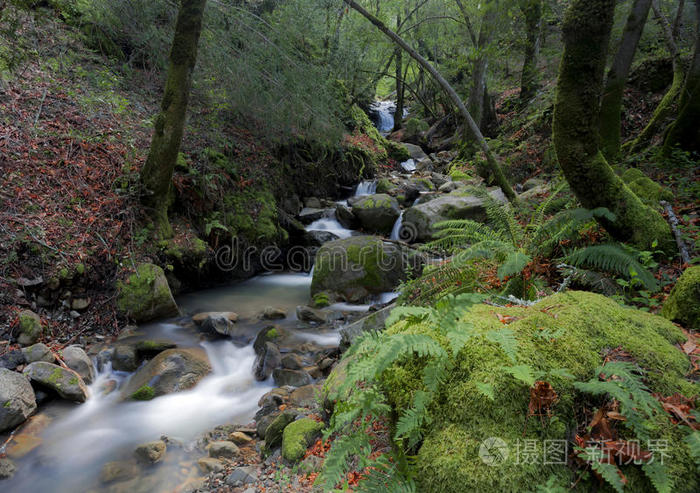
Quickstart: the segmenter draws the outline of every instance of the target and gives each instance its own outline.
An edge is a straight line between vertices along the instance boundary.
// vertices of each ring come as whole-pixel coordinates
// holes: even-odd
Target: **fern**
[[[489,383],[476,383],[477,390],[483,395],[488,398],[492,401],[495,401],[495,391],[493,385]]]
[[[500,266],[497,272],[498,276],[502,279],[520,273],[532,260],[532,258],[524,253],[517,251],[510,254]]]
[[[516,361],[517,347],[517,340],[513,331],[506,327],[499,329],[490,331],[486,334],[486,338],[490,341],[499,345],[506,355],[514,362]]]
[[[331,491],[345,476],[347,469],[347,464],[352,456],[356,456],[367,457],[371,452],[371,446],[369,442],[369,436],[364,433],[357,432],[346,436],[340,436],[333,442],[333,446],[328,452],[324,461],[324,467],[319,479],[326,491]]]
[[[673,489],[673,482],[668,475],[665,465],[658,461],[652,461],[642,465],[642,469],[658,493],[670,493]]]
[[[532,387],[535,383],[537,378],[531,366],[525,365],[516,365],[518,366],[504,367],[503,371],[511,375],[516,379],[524,383],[529,387]]]
[[[657,291],[659,288],[658,282],[650,272],[636,260],[636,256],[618,245],[612,244],[607,244],[603,245],[596,245],[578,249],[567,255],[565,259],[569,263],[577,267],[582,266],[592,267],[599,270],[615,273],[629,279],[633,277],[639,280],[645,288],[650,291]]]
[[[614,465],[594,460],[590,462],[592,469],[598,473],[616,492],[623,493],[624,485],[622,477],[618,468]]]
[[[694,430],[686,436],[684,440],[690,451],[691,456],[696,464],[699,474],[700,472],[700,431]]]

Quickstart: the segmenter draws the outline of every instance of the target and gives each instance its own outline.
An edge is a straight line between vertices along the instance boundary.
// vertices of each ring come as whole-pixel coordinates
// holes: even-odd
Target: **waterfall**
[[[362,181],[357,187],[355,192],[355,196],[359,196],[370,195],[376,193],[377,185],[377,181]]]
[[[391,240],[400,240],[400,236],[403,218],[403,211],[402,211],[399,217],[396,221],[393,227],[390,237]]]
[[[375,120],[375,125],[380,133],[386,134],[392,131],[394,124],[394,113],[396,110],[396,106],[394,102],[390,101],[375,101],[370,107],[372,114],[376,115]]]

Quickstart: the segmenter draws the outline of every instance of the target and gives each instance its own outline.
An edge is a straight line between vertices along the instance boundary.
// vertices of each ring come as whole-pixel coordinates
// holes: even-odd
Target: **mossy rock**
[[[282,454],[283,458],[290,462],[295,463],[302,459],[307,449],[319,435],[324,426],[323,423],[318,422],[308,418],[302,418],[287,425],[284,429],[282,443]]]
[[[700,329],[700,266],[694,266],[686,269],[682,276],[677,280],[676,284],[662,307],[661,315],[671,320],[679,323],[690,329]]]
[[[138,266],[135,273],[131,274],[125,282],[121,281],[117,282],[117,306],[121,312],[138,322],[146,322],[154,319],[175,316],[179,315],[179,310],[174,300],[162,268],[153,264],[143,263]]]
[[[279,221],[277,203],[273,194],[266,189],[245,188],[247,189],[232,191],[224,196],[223,200],[224,216],[224,224],[231,236],[237,237],[244,240],[253,245],[267,244],[285,239],[287,234],[279,225]]]
[[[19,335],[17,341],[20,345],[25,346],[34,344],[42,337],[43,329],[40,317],[35,313],[30,310],[24,310],[18,315],[19,327]]]
[[[622,179],[633,192],[647,205],[654,207],[659,207],[660,200],[672,201],[674,197],[672,191],[667,188],[660,185],[649,178],[637,168],[630,168],[622,175]]]
[[[396,199],[386,194],[379,193],[364,197],[353,203],[352,211],[359,221],[362,228],[368,232],[389,234],[391,232],[394,225],[400,214],[400,208]]]
[[[268,455],[273,452],[275,448],[279,447],[282,443],[283,437],[283,433],[286,427],[295,420],[297,414],[290,410],[286,410],[273,419],[273,420],[267,428],[265,432],[265,455]]]
[[[566,486],[576,481],[576,473],[565,465],[547,464],[541,459],[531,463],[516,463],[516,446],[532,439],[542,447],[545,440],[568,440],[581,424],[580,410],[584,407],[594,409],[600,402],[576,390],[572,382],[598,378],[594,370],[602,363],[606,353],[618,347],[629,353],[636,363],[646,371],[646,380],[651,390],[668,396],[676,392],[690,396],[698,394],[698,385],[684,379],[690,368],[688,357],[674,345],[687,339],[680,330],[664,318],[619,305],[615,301],[593,293],[572,291],[545,298],[534,306],[505,308],[483,305],[473,306],[462,319],[472,324],[479,337],[472,337],[458,354],[454,366],[430,408],[431,424],[425,431],[424,440],[417,453],[416,470],[419,491],[430,492],[497,491],[532,491],[552,477],[558,485]],[[651,439],[667,440],[669,446],[665,464],[675,485],[674,491],[700,491],[700,479],[683,439],[686,434],[682,426],[672,424],[667,415],[659,415],[654,424]],[[426,360],[412,359],[395,365],[384,373],[379,384],[386,392],[398,416],[411,406],[414,393],[423,389],[422,370]],[[542,372],[559,396],[550,418],[527,417],[530,398],[529,386],[512,377],[503,369],[515,365],[528,365],[536,372]],[[486,465],[479,455],[481,444],[490,437],[501,438],[510,450],[510,458],[497,467]],[[517,342],[517,361],[512,361],[498,345],[486,339],[485,333],[506,328],[511,331]],[[628,491],[654,491],[638,466],[626,465],[621,467],[629,482]],[[427,324],[410,325],[402,321],[387,329],[387,333],[433,333],[434,328]],[[478,388],[484,384],[492,385],[494,398],[490,400]],[[502,316],[515,317],[505,328],[500,320]],[[573,380],[554,371],[566,368]],[[620,425],[622,439],[633,439]],[[589,485],[582,483],[581,488],[593,488],[594,478]]]
[[[385,194],[397,188],[397,185],[393,184],[389,179],[383,178],[377,182],[376,193],[381,194]]]

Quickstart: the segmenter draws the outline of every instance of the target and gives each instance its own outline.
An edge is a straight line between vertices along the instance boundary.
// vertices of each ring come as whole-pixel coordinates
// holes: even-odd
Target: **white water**
[[[363,181],[357,185],[354,196],[362,196],[371,195],[376,193],[377,185],[377,181],[371,180],[373,181]]]
[[[325,218],[315,221],[306,227],[306,231],[327,231],[334,234],[340,238],[346,238],[352,236],[352,230],[343,227],[334,217],[332,218]]]
[[[411,158],[399,164],[404,171],[411,173],[413,173],[417,168],[415,161],[415,160]]]
[[[401,211],[401,213],[399,217],[396,221],[392,229],[392,231],[390,237],[391,240],[400,240],[400,234],[403,221],[403,217],[404,211]]]
[[[392,101],[375,101],[370,107],[377,115],[377,120],[375,124],[380,133],[386,134],[392,131],[394,124],[394,114],[396,110],[396,104]]]

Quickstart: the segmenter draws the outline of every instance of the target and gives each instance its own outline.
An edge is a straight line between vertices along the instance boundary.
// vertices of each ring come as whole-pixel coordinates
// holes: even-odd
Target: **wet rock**
[[[95,356],[98,371],[103,371],[107,364],[112,362],[112,358],[114,353],[114,347],[108,348],[103,348],[99,350]]]
[[[199,348],[178,349],[170,349],[160,353],[136,372],[127,383],[122,392],[123,398],[139,400],[149,400],[158,396],[192,388],[211,371],[211,366],[205,352]]]
[[[35,394],[29,382],[23,375],[7,369],[3,368],[0,371],[0,432],[11,429],[16,426],[22,423],[35,412],[37,407],[35,398]]]
[[[299,221],[304,224],[309,224],[317,220],[321,219],[330,215],[330,211],[326,209],[305,207],[301,211],[298,216]]]
[[[238,467],[234,469],[231,473],[226,479],[226,484],[230,486],[240,486],[246,484],[256,483],[258,479],[258,475],[254,467],[248,466],[246,467]]]
[[[37,314],[30,310],[24,310],[18,315],[19,327],[19,334],[17,338],[18,343],[23,346],[31,345],[37,342],[43,334],[43,329],[40,317]]]
[[[63,349],[62,354],[63,360],[68,367],[73,370],[81,376],[85,383],[91,384],[95,377],[95,370],[92,361],[88,356],[83,349],[74,345]]]
[[[19,429],[15,430],[15,432],[7,443],[4,451],[10,459],[17,460],[25,456],[37,448],[42,444],[43,440],[42,436],[45,430],[53,420],[46,413],[41,413],[30,417]]]
[[[303,370],[293,370],[281,368],[278,368],[273,371],[273,378],[276,385],[281,386],[288,385],[294,387],[300,387],[306,385],[311,384],[313,380],[310,374]]]
[[[260,331],[257,335],[253,345],[256,354],[260,355],[264,354],[265,346],[266,342],[273,342],[279,345],[279,341],[283,340],[287,334],[287,332],[279,326],[271,325],[260,330]]]
[[[320,387],[317,385],[307,385],[295,389],[290,395],[289,400],[289,404],[294,407],[312,409],[317,408],[320,392]]]
[[[421,161],[427,159],[429,159],[427,154],[423,150],[420,146],[404,142],[402,144],[408,152],[411,158],[417,161]]]
[[[278,447],[282,444],[283,433],[286,426],[293,422],[297,415],[296,411],[286,410],[276,417],[267,427],[264,434],[265,442],[265,448],[268,453]]]
[[[12,478],[16,470],[14,463],[10,459],[4,458],[0,458],[0,479],[8,479]]]
[[[245,445],[251,442],[252,438],[245,433],[238,431],[232,432],[229,436],[230,440],[237,445]]]
[[[1,356],[0,357],[0,368],[4,368],[9,370],[13,370],[17,368],[17,367],[26,363],[25,355],[22,350],[16,349],[15,350],[11,350]]]
[[[24,356],[26,363],[31,363],[41,361],[52,363],[56,362],[55,361],[55,357],[49,348],[44,343],[38,343],[31,346],[23,348],[21,350]]]
[[[359,223],[357,218],[350,207],[339,203],[336,207],[335,216],[339,223],[344,227],[348,229],[357,229]]]
[[[213,317],[224,317],[229,321],[234,323],[238,321],[239,316],[234,312],[202,312],[197,314],[192,317],[193,322],[198,325],[202,325],[208,318]]]
[[[134,346],[126,344],[119,344],[114,347],[114,350],[112,356],[112,366],[114,370],[130,372],[134,371],[138,368],[139,360]]]
[[[137,461],[144,464],[153,464],[162,460],[166,453],[167,448],[165,441],[159,440],[149,442],[137,446],[134,452]]]
[[[305,244],[309,246],[320,246],[330,241],[333,241],[339,238],[337,235],[329,231],[315,230],[305,232]]]
[[[303,418],[293,422],[286,426],[283,433],[282,448],[282,454],[283,458],[292,463],[300,461],[307,449],[319,435],[324,426],[323,423],[318,422],[308,418]]]
[[[201,326],[202,330],[215,334],[226,336],[230,336],[234,334],[237,325],[227,315],[223,314],[212,313],[207,318],[202,321]]]
[[[286,353],[282,358],[281,363],[284,368],[294,370],[298,370],[304,368],[304,363],[301,356],[295,353]]]
[[[299,320],[307,322],[319,323],[326,323],[328,320],[328,316],[327,312],[307,306],[297,306],[296,311],[296,315]]]
[[[275,320],[282,319],[286,318],[286,311],[282,309],[269,306],[264,308],[263,312],[261,313],[260,318],[267,320]]]
[[[236,444],[230,441],[214,441],[209,444],[207,448],[210,457],[215,458],[235,458],[240,454],[240,450]]]
[[[314,208],[318,209],[322,207],[322,205],[320,199],[316,197],[306,197],[308,198],[304,198],[303,203],[304,201],[304,206],[308,208]]]
[[[368,315],[352,323],[340,330],[341,338],[340,345],[341,349],[346,349],[360,336],[367,332],[383,330],[385,322],[391,312],[396,306],[393,304]]]
[[[86,386],[81,376],[73,370],[67,369],[57,365],[46,362],[33,362],[24,369],[23,373],[30,379],[32,383],[48,389],[54,392],[64,399],[77,402],[83,402],[87,399],[88,391]]]
[[[135,273],[131,274],[126,281],[117,283],[117,305],[120,311],[137,322],[146,322],[154,319],[175,316],[179,315],[179,310],[174,300],[162,268],[153,264],[143,263],[138,266]]]
[[[114,482],[127,480],[139,474],[139,469],[137,465],[131,462],[121,461],[113,461],[111,462],[107,462],[102,468],[100,474],[100,481],[106,484]]]
[[[178,346],[174,342],[167,340],[161,340],[149,339],[147,340],[140,340],[133,345],[136,352],[137,360],[140,361],[152,358],[163,351],[176,348]]]
[[[364,230],[371,232],[387,234],[391,232],[395,222],[399,217],[401,212],[398,203],[396,199],[386,194],[375,194],[362,197],[353,203],[352,210]]]
[[[224,470],[224,466],[223,462],[215,458],[209,457],[204,457],[197,460],[197,465],[199,469],[203,474],[216,473],[220,472]]]
[[[282,357],[277,345],[271,342],[266,342],[256,358],[254,373],[256,380],[263,381],[270,377],[275,369],[279,367],[282,361]]]

